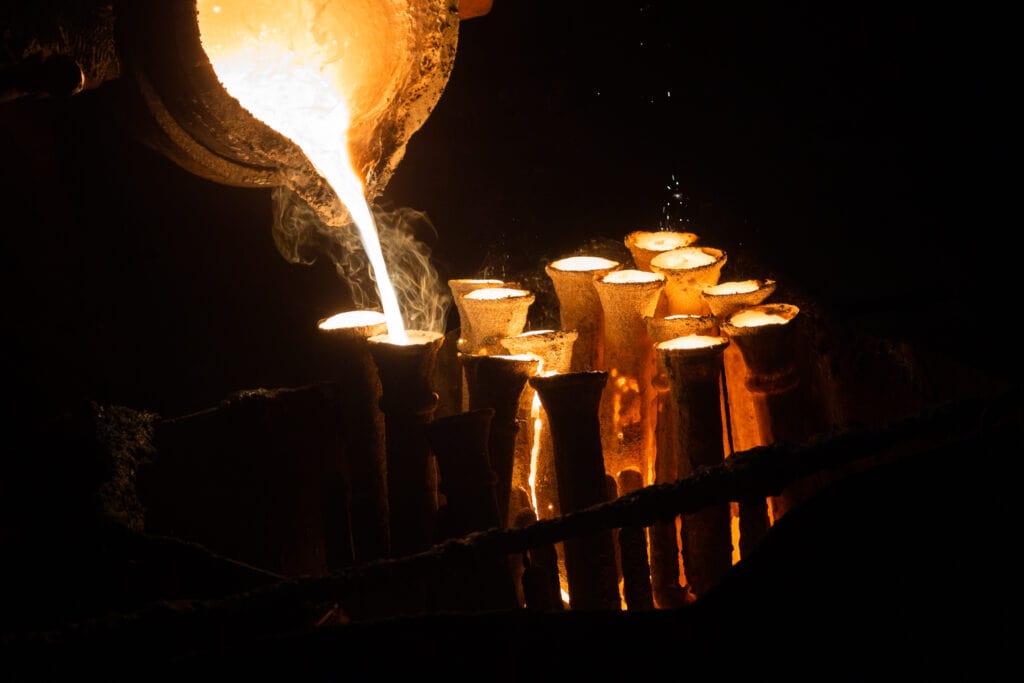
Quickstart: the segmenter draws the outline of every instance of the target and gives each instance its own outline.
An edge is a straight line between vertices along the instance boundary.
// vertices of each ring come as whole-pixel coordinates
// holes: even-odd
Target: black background
[[[428,240],[441,279],[481,275],[519,279],[544,288],[543,263],[579,249],[618,248],[629,230],[684,226],[730,255],[722,277],[774,277],[780,284],[777,298],[804,297],[849,325],[947,352],[981,369],[1010,377],[1020,371],[1013,357],[1017,215],[1013,194],[1011,36],[1018,25],[980,5],[774,3],[752,8],[676,0],[606,3],[571,0],[496,0],[491,14],[462,24],[455,68],[435,111],[412,140],[380,206],[424,211],[436,231]],[[50,418],[90,400],[173,415],[209,407],[237,390],[294,386],[330,378],[331,364],[314,323],[350,305],[347,288],[326,258],[308,266],[290,264],[275,250],[270,191],[220,186],[190,174],[142,144],[131,128],[132,84],[122,79],[64,100],[23,100],[0,105],[3,209],[0,314],[3,351],[5,481],[4,522],[28,525],[90,477],[88,458],[58,440],[45,450]],[[1010,566],[1002,555],[1011,499],[989,492],[1007,461],[986,457],[982,468],[955,447],[926,469],[906,469],[877,486],[827,496],[808,512],[811,534],[775,535],[776,551],[725,597],[728,639],[775,630],[789,677],[801,668],[800,643],[838,648],[828,672],[873,663],[883,642],[909,664],[944,671],[973,635],[998,653]],[[41,563],[54,574],[82,563],[43,542],[10,552],[15,576],[31,576]],[[422,629],[408,646],[435,643],[466,648],[443,629]],[[606,629],[578,642],[578,654],[608,653]],[[551,299],[539,296],[535,325],[549,321]],[[31,584],[4,579],[11,592],[34,597]],[[972,673],[994,659],[963,657]],[[512,633],[504,642],[517,645],[526,634]]]
[[[629,230],[684,226],[731,256],[722,277],[776,277],[782,295],[798,291],[841,316],[883,319],[888,331],[977,356],[977,333],[996,334],[1016,231],[1011,204],[1009,29],[1007,18],[980,10],[859,4],[722,7],[720,3],[498,0],[489,15],[462,23],[455,68],[434,113],[414,136],[380,204],[425,211],[436,233],[427,239],[441,278],[481,275],[522,279],[543,288],[542,263],[590,245],[618,245]],[[18,388],[46,404],[85,397],[172,415],[207,406],[238,389],[297,385],[322,378],[327,366],[316,348],[315,321],[349,306],[347,290],[325,258],[311,266],[288,264],[274,248],[269,191],[221,186],[191,175],[141,144],[126,121],[131,84],[119,80],[65,100],[21,101],[3,105],[3,333],[7,343],[5,371]],[[538,325],[551,319],[550,299],[540,298],[534,316]]]

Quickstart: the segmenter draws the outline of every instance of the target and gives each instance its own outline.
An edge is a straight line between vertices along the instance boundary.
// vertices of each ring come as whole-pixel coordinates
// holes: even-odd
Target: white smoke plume
[[[450,292],[439,276],[431,261],[431,249],[419,236],[434,233],[434,227],[425,213],[409,208],[400,208],[386,211],[374,206],[374,216],[389,277],[396,292],[406,328],[444,333],[447,313],[452,302]],[[272,192],[275,210],[273,232],[276,246],[285,259],[293,263],[311,264],[322,256],[329,257],[350,293],[355,310],[380,310],[380,302],[376,285],[377,274],[372,271],[355,226],[350,223],[337,227],[327,224],[304,202],[290,190],[279,186]]]

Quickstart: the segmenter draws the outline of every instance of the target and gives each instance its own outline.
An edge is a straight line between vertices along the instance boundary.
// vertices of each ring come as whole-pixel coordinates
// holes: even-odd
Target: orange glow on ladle
[[[343,63],[331,54],[337,47],[330,35],[314,35],[315,11],[311,3],[296,3],[297,16],[286,16],[274,3],[230,2],[223,0],[198,0],[197,7],[203,46],[220,81],[245,109],[299,146],[316,169],[329,183],[349,212],[356,227],[373,271],[391,342],[402,344],[409,343],[396,295],[387,271],[374,219],[366,200],[363,181],[353,168],[347,141],[350,119],[349,107],[341,87]]]

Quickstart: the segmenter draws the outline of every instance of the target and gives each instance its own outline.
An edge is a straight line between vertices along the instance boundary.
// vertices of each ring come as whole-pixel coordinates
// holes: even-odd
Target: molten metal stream
[[[304,11],[293,17],[279,10],[277,15],[263,16],[264,12],[273,12],[273,3],[252,5],[212,0],[199,0],[197,6],[203,45],[218,77],[226,88],[249,112],[297,144],[332,187],[348,210],[356,226],[374,274],[390,338],[394,343],[407,344],[408,340],[397,298],[387,271],[374,219],[365,198],[365,187],[353,167],[348,149],[347,134],[350,124],[350,112],[342,89],[338,84],[338,61],[332,53],[331,37],[315,34],[315,15],[309,3],[297,3]]]

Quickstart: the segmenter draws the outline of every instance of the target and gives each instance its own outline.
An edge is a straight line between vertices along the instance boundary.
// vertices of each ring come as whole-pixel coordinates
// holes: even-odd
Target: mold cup
[[[527,290],[508,287],[488,287],[474,290],[461,297],[465,320],[469,322],[468,337],[464,334],[460,342],[460,352],[467,354],[503,354],[504,350],[500,343],[501,339],[522,333],[527,321],[529,308],[535,300],[535,295]]]
[[[678,248],[693,246],[698,242],[699,238],[697,234],[691,232],[669,231],[646,231],[638,230],[630,233],[625,237],[624,242],[632,256],[635,268],[639,270],[651,271],[650,262],[654,257],[666,251]]]
[[[552,282],[559,302],[560,324],[562,330],[576,330],[578,335],[573,350],[572,371],[597,371],[603,366],[603,348],[604,324],[602,307],[594,285],[594,279],[621,268],[621,263],[607,258],[591,256],[570,256],[552,262],[544,268]]]
[[[721,321],[740,309],[758,305],[767,300],[774,292],[776,288],[776,282],[771,279],[749,279],[734,281],[720,282],[703,289],[702,295],[710,310],[711,314]]]
[[[653,315],[666,280],[663,274],[624,268],[595,279],[594,283],[601,302],[605,320],[604,355],[604,368],[609,374],[609,382],[603,396],[601,408],[603,449],[607,473],[617,479],[622,470],[631,468],[641,472],[645,484],[653,484],[655,452],[655,424],[657,396],[653,382],[655,371],[655,355],[645,319]]]
[[[722,269],[727,260],[727,254],[723,250],[711,247],[699,247],[694,246],[679,248],[664,252],[654,257],[650,265],[652,271],[663,273],[667,279],[664,294],[665,302],[664,315],[691,314],[703,314],[710,313],[710,308],[703,296],[704,289],[718,283]]]

